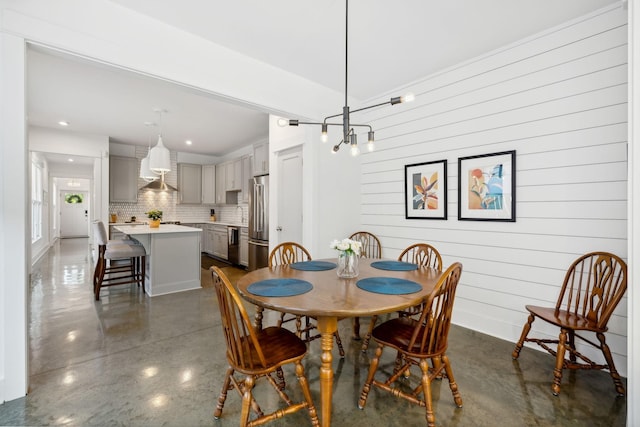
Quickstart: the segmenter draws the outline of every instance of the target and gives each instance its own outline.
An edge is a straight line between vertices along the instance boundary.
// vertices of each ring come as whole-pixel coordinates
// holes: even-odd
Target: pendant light
[[[150,135],[148,141],[148,152],[146,157],[141,160],[140,169],[140,173],[139,177],[145,181],[150,182],[154,181],[160,177],[152,172],[149,166],[149,155],[151,150],[150,143]],[[144,122],[145,126],[149,127],[150,126],[155,126],[156,124],[152,122]]]
[[[170,151],[163,145],[162,136],[162,114],[167,112],[166,110],[158,109],[153,110],[159,114],[160,131],[157,144],[149,151],[149,166],[150,170],[157,174],[163,175],[171,170]]]

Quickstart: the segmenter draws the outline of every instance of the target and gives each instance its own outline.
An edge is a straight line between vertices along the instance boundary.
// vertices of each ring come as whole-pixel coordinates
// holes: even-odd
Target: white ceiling
[[[218,100],[214,96],[126,71],[46,51],[41,48],[31,48],[29,52],[28,97],[29,124],[53,128],[60,119],[70,120],[69,130],[111,136],[115,141],[141,145],[147,144],[151,134],[143,122],[159,120],[151,109],[158,107],[168,110],[162,120],[163,142],[173,150],[222,156],[268,135],[267,114]],[[620,0],[445,0],[436,2],[423,0],[352,0],[349,5],[349,95],[359,99],[366,99],[401,87],[415,80],[603,7]],[[119,5],[288,71],[344,93],[345,0],[253,0],[231,1],[193,0],[110,0]],[[186,139],[194,140],[191,148],[183,144]],[[326,114],[339,113],[341,106]]]

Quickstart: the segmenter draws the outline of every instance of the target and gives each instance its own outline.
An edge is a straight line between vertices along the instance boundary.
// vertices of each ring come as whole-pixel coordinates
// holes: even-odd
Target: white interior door
[[[278,217],[276,225],[277,235],[278,242],[292,241],[302,243],[302,187],[302,154],[301,147],[297,147],[286,151],[278,155]]]
[[[89,237],[88,220],[89,204],[88,193],[85,191],[79,191],[61,190],[59,199],[60,213],[60,238],[79,237]]]

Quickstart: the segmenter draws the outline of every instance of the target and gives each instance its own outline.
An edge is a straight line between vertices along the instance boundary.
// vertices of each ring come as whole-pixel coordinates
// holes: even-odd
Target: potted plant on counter
[[[150,220],[150,228],[158,228],[160,224],[160,222],[163,214],[162,210],[154,209],[147,212],[146,213],[146,214]]]

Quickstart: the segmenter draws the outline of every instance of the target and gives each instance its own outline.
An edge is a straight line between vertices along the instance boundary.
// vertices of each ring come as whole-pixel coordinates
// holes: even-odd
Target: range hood
[[[159,180],[157,180],[153,181],[146,185],[141,188],[143,190],[166,191],[177,191],[177,189],[169,184],[165,183],[164,179],[164,175],[163,174]]]

